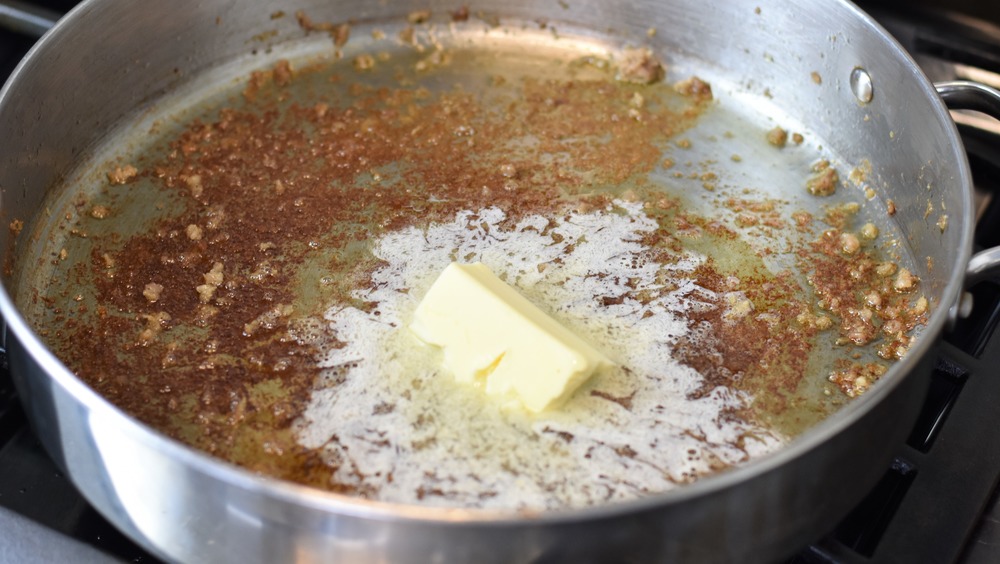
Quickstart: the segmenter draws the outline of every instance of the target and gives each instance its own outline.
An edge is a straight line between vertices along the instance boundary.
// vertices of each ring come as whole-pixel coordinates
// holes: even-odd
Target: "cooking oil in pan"
[[[898,237],[891,224],[870,218],[858,192],[841,181],[837,194],[819,199],[805,190],[817,162],[829,158],[844,179],[849,171],[807,135],[797,144],[794,122],[779,123],[752,109],[719,70],[672,60],[661,76],[655,56],[609,49],[595,40],[489,28],[440,33],[357,30],[339,57],[330,57],[328,43],[299,45],[251,75],[188,89],[81,165],[77,181],[54,194],[33,255],[52,258],[20,284],[19,303],[59,357],[102,395],[165,434],[267,475],[385,501],[453,506],[559,508],[626,499],[663,491],[774,451],[876,381],[887,358],[901,353],[920,318],[919,285],[885,243]],[[439,371],[440,360],[405,329],[414,307],[441,268],[455,260],[484,262],[535,303],[609,354],[619,365],[588,382],[562,410],[534,417],[497,406]],[[788,128],[791,141],[779,148],[767,131]],[[642,57],[638,79],[622,69],[628,58]]]

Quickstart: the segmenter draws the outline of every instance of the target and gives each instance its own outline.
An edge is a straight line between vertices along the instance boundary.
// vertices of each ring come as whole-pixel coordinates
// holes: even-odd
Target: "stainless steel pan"
[[[848,162],[872,162],[871,180],[880,184],[880,204],[891,198],[899,211],[895,219],[935,308],[917,345],[870,391],[775,454],[757,462],[660,495],[604,507],[534,514],[433,509],[366,502],[260,477],[173,442],[122,413],[79,381],[45,346],[14,304],[22,271],[36,264],[6,229],[0,233],[0,244],[7,250],[0,308],[8,325],[7,343],[16,384],[35,430],[53,457],[90,502],[129,536],[163,558],[179,561],[391,560],[396,561],[618,561],[627,560],[764,561],[779,558],[831,528],[877,480],[914,419],[927,383],[927,350],[959,308],[964,284],[989,276],[996,268],[996,251],[971,258],[971,180],[960,140],[939,95],[899,46],[857,8],[843,1],[825,0],[798,6],[776,0],[759,2],[759,11],[741,2],[599,2],[541,3],[517,1],[500,6],[471,2],[468,11],[499,16],[501,23],[545,20],[559,29],[591,30],[594,41],[622,41],[656,31],[646,42],[657,52],[705,62],[755,101],[777,97],[785,111]],[[38,43],[0,94],[0,186],[4,219],[23,218],[30,227],[42,214],[47,191],[118,129],[164,96],[239,60],[253,66],[251,38],[277,29],[279,38],[301,36],[291,19],[271,20],[269,14],[303,8],[317,21],[396,22],[416,8],[444,14],[458,8],[452,3],[306,2],[291,8],[278,2],[209,1],[140,4],[109,0],[92,0],[79,6]],[[939,85],[942,97],[960,104],[996,112],[1000,94],[974,84]],[[950,225],[942,230],[924,216],[927,199],[948,210]],[[820,88],[803,79],[815,71],[824,78]]]

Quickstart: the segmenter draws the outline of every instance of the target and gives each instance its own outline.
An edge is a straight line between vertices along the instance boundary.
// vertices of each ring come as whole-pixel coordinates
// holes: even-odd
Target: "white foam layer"
[[[355,291],[354,298],[379,305],[367,312],[352,307],[334,306],[325,315],[337,340],[320,360],[327,376],[295,427],[301,445],[321,449],[338,468],[334,479],[380,500],[453,506],[554,508],[597,504],[665,490],[710,472],[720,464],[735,464],[778,448],[785,439],[723,413],[747,406],[751,398],[740,392],[719,387],[697,400],[687,397],[704,383],[700,374],[672,359],[671,348],[680,336],[691,336],[684,314],[695,308],[725,307],[725,299],[697,285],[691,273],[705,258],[689,253],[656,261],[641,240],[659,226],[636,205],[618,201],[609,209],[554,218],[532,216],[504,229],[506,214],[497,208],[460,212],[451,223],[433,225],[425,230],[410,228],[384,236],[372,250],[385,264],[374,272],[372,287]],[[590,380],[560,410],[535,416],[502,409],[473,387],[455,383],[450,375],[440,372],[439,352],[422,344],[406,329],[418,302],[440,271],[453,261],[481,261],[534,303],[608,354],[619,366]],[[633,298],[639,290],[646,294],[642,302]]]

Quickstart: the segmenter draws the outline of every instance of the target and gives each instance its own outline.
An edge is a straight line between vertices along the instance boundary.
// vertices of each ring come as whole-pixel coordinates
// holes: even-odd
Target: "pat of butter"
[[[607,357],[527,300],[480,263],[468,264],[451,263],[439,276],[419,305],[410,328],[423,341],[443,348],[444,364],[461,382],[481,382],[487,394],[519,401],[528,411],[537,412],[559,405],[600,368],[614,365]]]

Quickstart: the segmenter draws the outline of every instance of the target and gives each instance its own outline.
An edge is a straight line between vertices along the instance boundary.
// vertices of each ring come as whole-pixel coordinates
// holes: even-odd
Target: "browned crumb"
[[[11,234],[15,237],[17,237],[23,229],[24,225],[23,221],[19,219],[15,219],[10,222],[9,227]]]
[[[840,240],[841,252],[847,255],[855,255],[860,249],[860,242],[857,236],[851,233],[841,233]]]
[[[138,171],[133,165],[126,165],[124,166],[117,166],[111,171],[107,173],[107,177],[111,185],[123,185],[134,179],[138,175]]]
[[[412,12],[407,15],[407,21],[412,24],[421,24],[427,22],[431,18],[431,14],[430,10],[418,10]]]
[[[145,285],[143,291],[143,295],[150,303],[154,303],[158,301],[164,289],[163,285],[156,283],[149,283]]]
[[[110,216],[111,212],[110,208],[102,205],[96,205],[90,210],[90,215],[96,219],[104,219]]]
[[[891,276],[896,273],[898,268],[895,263],[889,262],[883,262],[875,266],[875,273],[879,276],[885,278]]]
[[[350,23],[346,23],[335,24],[331,22],[313,22],[302,10],[298,10],[295,15],[300,28],[308,32],[317,31],[325,32],[329,33],[335,44],[338,48],[343,46],[348,42],[350,35]]]
[[[793,133],[791,137],[793,142],[797,145],[801,145],[804,141],[804,137],[799,133]]]
[[[788,132],[779,125],[767,132],[766,138],[769,144],[779,148],[783,148],[786,146],[788,139]]]
[[[821,331],[829,329],[833,326],[833,321],[829,316],[822,314],[814,314],[808,310],[795,317],[797,322],[804,327]]]
[[[817,196],[829,196],[835,193],[839,180],[839,176],[835,168],[831,166],[828,161],[822,161],[813,167],[814,175],[807,180],[806,187],[810,194]]]
[[[797,228],[807,228],[811,224],[813,220],[813,216],[809,212],[803,211],[797,211],[792,214],[792,217],[796,224]]]
[[[822,78],[821,76],[818,72],[814,71],[811,74],[811,78],[814,83],[818,85],[823,83],[822,82]]]
[[[407,26],[399,32],[398,37],[401,42],[405,44],[411,45],[415,45],[415,29],[411,26]]]
[[[354,59],[354,66],[356,70],[362,71],[366,71],[372,69],[375,65],[375,59],[371,55],[363,54]]]
[[[855,397],[863,393],[887,371],[887,367],[879,363],[869,363],[864,365],[858,364],[854,364],[844,369],[836,371],[830,374],[829,381],[837,385],[844,393],[850,397]]]
[[[948,215],[946,214],[941,215],[936,223],[936,225],[942,233],[947,229],[948,223]]]
[[[200,302],[206,305],[212,298],[216,290],[224,281],[223,266],[222,262],[215,262],[211,270],[203,275],[204,283],[196,287]]]
[[[680,94],[694,98],[699,102],[711,101],[713,98],[711,86],[696,76],[692,76],[675,84],[673,89]]]
[[[343,47],[349,40],[351,28],[349,23],[344,23],[337,25],[331,33],[336,47]]]
[[[441,50],[436,50],[425,58],[417,62],[414,67],[418,72],[426,71],[434,67],[446,66],[451,64],[452,56],[450,52]]]
[[[886,203],[887,211],[888,215],[893,216],[895,215],[897,210],[896,207],[894,200],[890,199],[888,199]]]
[[[301,29],[308,31],[326,31],[328,32],[333,30],[334,24],[327,22],[323,22],[317,23],[312,21],[312,19],[308,17],[303,10],[300,10],[295,13],[295,16]]]
[[[275,83],[280,86],[285,86],[289,84],[293,77],[293,72],[289,61],[283,59],[278,61],[273,69],[273,79]]]
[[[913,291],[919,282],[919,278],[911,273],[907,268],[900,268],[893,283],[893,288],[898,292],[904,293]]]
[[[272,69],[256,71],[251,73],[247,85],[242,94],[246,100],[251,102],[255,101],[260,90],[268,84],[273,83],[279,86],[287,86],[291,81],[293,77],[293,72],[290,63],[283,59],[278,61]]]
[[[189,189],[191,196],[198,199],[203,193],[203,188],[201,175],[182,176],[181,178]]]
[[[159,334],[166,325],[167,322],[171,320],[171,316],[165,312],[160,312],[151,315],[147,314],[139,316],[146,320],[146,327],[140,332],[137,343],[141,346],[147,346],[153,343],[157,338]]]
[[[860,205],[856,202],[846,202],[841,204],[833,206],[827,208],[824,219],[829,225],[838,229],[845,229],[853,220],[861,209]]]
[[[468,20],[469,16],[469,10],[467,5],[463,5],[451,13],[452,21],[457,22],[464,22]]]
[[[622,57],[617,69],[616,79],[621,81],[639,84],[650,84],[662,80],[666,71],[661,62],[655,57],[650,49],[644,47],[626,49],[622,50]]]
[[[194,224],[189,224],[186,228],[185,232],[189,239],[193,241],[197,241],[202,239],[203,233],[202,229],[198,225]]]

